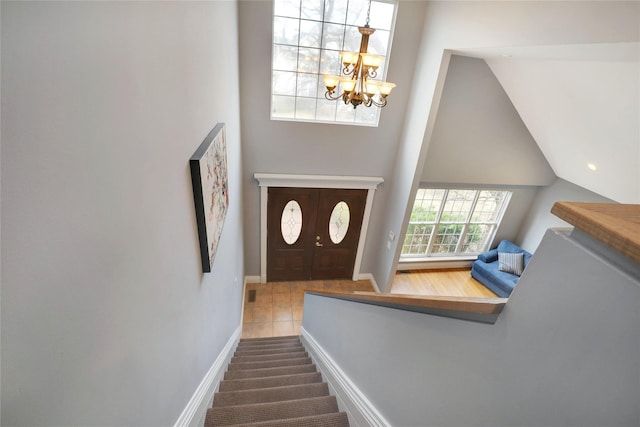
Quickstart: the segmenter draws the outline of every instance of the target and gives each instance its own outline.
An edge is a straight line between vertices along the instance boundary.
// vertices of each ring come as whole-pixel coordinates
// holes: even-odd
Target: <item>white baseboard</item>
[[[261,277],[259,276],[245,276],[245,283],[261,283]]]
[[[197,388],[189,402],[176,422],[174,427],[196,427],[203,426],[207,408],[211,406],[214,393],[223,377],[227,366],[233,354],[233,352],[241,334],[242,326],[240,325],[234,332]]]
[[[379,412],[368,399],[336,363],[310,335],[304,328],[300,330],[301,338],[304,342],[306,347],[321,373],[324,379],[328,382],[330,387],[338,400],[340,407],[348,414],[350,425],[354,426],[369,427],[391,427],[391,425]]]
[[[375,292],[379,293],[381,292],[379,287],[376,281],[374,276],[370,273],[361,273],[357,276],[359,280],[370,280],[372,284],[375,291]]]

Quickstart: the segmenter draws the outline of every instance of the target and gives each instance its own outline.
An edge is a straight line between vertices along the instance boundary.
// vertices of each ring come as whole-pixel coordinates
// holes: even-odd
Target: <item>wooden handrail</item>
[[[460,319],[476,321],[486,323],[494,323],[509,299],[503,298],[489,298],[442,296],[433,296],[398,294],[387,294],[372,292],[353,292],[315,291],[311,290],[306,293],[356,302],[375,305],[404,310]]]
[[[587,234],[636,262],[640,263],[640,205],[630,204],[598,203],[572,202],[556,202],[551,209],[552,213]]]

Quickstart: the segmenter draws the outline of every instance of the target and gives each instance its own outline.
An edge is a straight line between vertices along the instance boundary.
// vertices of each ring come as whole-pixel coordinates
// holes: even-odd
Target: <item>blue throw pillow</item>
[[[501,271],[511,273],[519,276],[523,273],[524,267],[524,253],[514,253],[498,252],[498,260],[499,264],[498,269]]]

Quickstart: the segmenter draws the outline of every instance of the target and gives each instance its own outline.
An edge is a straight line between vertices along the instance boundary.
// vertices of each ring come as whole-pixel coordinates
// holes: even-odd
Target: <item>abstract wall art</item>
[[[226,131],[224,123],[218,123],[200,145],[189,161],[194,195],[195,209],[203,272],[211,272],[228,206],[228,180],[226,150]]]

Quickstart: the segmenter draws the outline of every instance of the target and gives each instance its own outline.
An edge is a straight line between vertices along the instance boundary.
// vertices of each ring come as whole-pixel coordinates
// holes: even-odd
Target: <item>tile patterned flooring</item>
[[[262,284],[246,284],[242,338],[255,338],[292,335],[299,335],[302,322],[304,295],[304,290],[323,290],[348,292],[359,291],[375,291],[370,281],[333,280],[325,281],[277,282]],[[397,273],[392,285],[391,293],[426,295],[481,297],[496,297],[493,293],[472,278],[468,269],[438,271],[434,270],[413,272],[409,274]],[[248,302],[250,290],[256,290],[256,302]]]
[[[332,280],[328,281],[311,281],[277,282],[262,284],[246,284],[242,338],[255,338],[294,335],[299,335],[302,322],[302,315],[305,290],[319,290],[351,292],[356,291],[374,291],[370,281]],[[250,290],[256,290],[255,302],[248,302]]]

